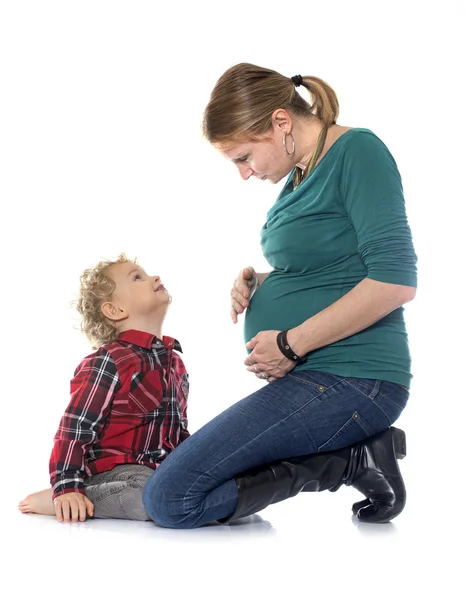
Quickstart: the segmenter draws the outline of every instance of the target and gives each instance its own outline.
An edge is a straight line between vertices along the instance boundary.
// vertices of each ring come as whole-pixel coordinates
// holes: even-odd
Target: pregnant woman
[[[246,368],[268,383],[214,418],[172,452],[148,480],[142,495],[149,516],[162,527],[191,528],[215,521],[226,522],[252,513],[303,491],[337,490],[342,484],[352,485],[366,497],[352,508],[361,521],[384,523],[396,517],[404,507],[406,493],[397,460],[405,455],[405,432],[391,427],[405,407],[409,396],[411,362],[402,306],[414,298],[416,285],[416,258],[406,214],[401,179],[395,161],[386,146],[371,130],[337,125],[338,101],[334,90],[318,77],[302,76],[287,77],[275,71],[249,64],[238,64],[224,73],[216,83],[204,115],[203,131],[209,142],[236,166],[242,179],[253,177],[274,183],[286,180],[266,219],[260,235],[263,254],[273,269],[268,273],[256,273],[252,267],[242,269],[232,288],[232,320],[245,310],[245,336],[248,352]],[[308,93],[308,101],[296,90],[301,85]],[[228,386],[212,393],[225,393]]]

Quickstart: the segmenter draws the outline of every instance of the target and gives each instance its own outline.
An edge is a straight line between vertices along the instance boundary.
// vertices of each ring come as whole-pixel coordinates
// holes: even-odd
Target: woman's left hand
[[[277,336],[280,331],[268,330],[259,333],[246,344],[246,348],[252,351],[244,362],[248,371],[255,373],[258,378],[272,382],[283,377],[292,370],[293,370],[297,363],[286,358],[279,349],[277,343]]]

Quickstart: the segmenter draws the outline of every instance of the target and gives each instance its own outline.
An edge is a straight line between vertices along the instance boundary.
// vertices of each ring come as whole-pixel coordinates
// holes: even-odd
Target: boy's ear
[[[101,309],[104,316],[109,319],[113,321],[120,321],[128,316],[126,312],[111,302],[106,302],[101,305]]]

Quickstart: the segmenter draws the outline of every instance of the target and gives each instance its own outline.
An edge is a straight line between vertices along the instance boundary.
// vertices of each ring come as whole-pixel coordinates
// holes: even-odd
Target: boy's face
[[[125,312],[125,316],[137,318],[161,313],[165,314],[171,299],[167,291],[162,284],[159,276],[148,276],[143,268],[131,262],[114,264],[108,268],[107,273],[110,278],[114,281],[116,286],[112,296],[111,304],[116,307],[121,315]]]

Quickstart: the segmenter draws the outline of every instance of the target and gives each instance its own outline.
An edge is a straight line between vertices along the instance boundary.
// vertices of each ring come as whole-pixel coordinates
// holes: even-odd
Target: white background
[[[277,597],[323,593],[328,597],[407,597],[424,593],[458,599],[463,591],[453,541],[463,542],[463,383],[464,354],[463,283],[463,61],[464,1],[380,1],[208,2],[34,1],[9,0],[0,3],[0,135],[2,402],[2,537],[11,547],[1,587],[16,586],[6,597],[21,598],[37,592],[74,597],[104,589],[116,599],[135,592],[157,598],[167,593],[208,597]],[[396,159],[403,179],[407,210],[420,263],[417,299],[406,307],[414,374],[409,405],[397,424],[406,430],[409,453],[402,466],[410,498],[404,513],[390,526],[365,528],[350,521],[350,504],[359,497],[347,487],[336,494],[306,494],[262,512],[262,520],[238,528],[212,527],[192,532],[163,531],[150,524],[88,522],[81,525],[59,525],[51,518],[19,515],[15,505],[28,493],[48,486],[48,460],[53,436],[68,398],[69,380],[82,357],[90,350],[69,304],[75,297],[81,272],[100,259],[126,252],[151,273],[160,275],[173,297],[164,333],[180,339],[191,380],[190,415],[191,432],[260,385],[243,367],[245,353],[241,327],[229,321],[229,290],[239,269],[249,264],[266,271],[258,233],[280,187],[257,181],[247,182],[201,138],[201,115],[217,78],[231,65],[245,61],[275,69],[287,75],[316,75],[334,86],[341,106],[338,124],[370,128],[386,143]]]

